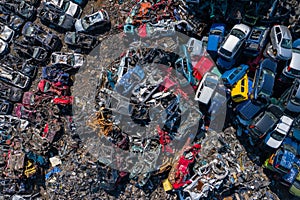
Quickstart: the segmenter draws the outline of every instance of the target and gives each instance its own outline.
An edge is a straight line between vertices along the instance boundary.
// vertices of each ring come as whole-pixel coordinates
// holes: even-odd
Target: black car
[[[6,8],[10,11],[18,15],[24,19],[27,20],[32,20],[35,18],[36,14],[36,8],[33,6],[27,3],[26,1],[22,0],[15,0],[12,2],[5,2],[5,1],[0,3],[0,5],[5,7]]]
[[[10,101],[13,102],[18,102],[22,100],[23,92],[21,89],[17,88],[0,81],[0,97]]]
[[[60,50],[58,49],[60,49],[62,45],[60,40],[58,36],[53,34],[52,32],[47,32],[44,30],[39,26],[31,22],[27,22],[24,26],[22,30],[22,35],[30,42],[34,44],[42,45],[46,49],[50,51]]]
[[[26,59],[30,59],[31,58],[35,60],[35,61],[42,62],[46,60],[48,56],[48,52],[42,47],[37,46],[33,46],[27,43],[21,42],[15,42],[14,45],[14,49],[19,56]]]
[[[0,22],[4,23],[5,24],[14,30],[14,31],[19,32],[22,28],[25,22],[26,21],[22,18],[16,15],[9,10],[7,8],[0,4]]]
[[[237,107],[233,110],[237,113],[235,121],[237,125],[240,125],[244,127],[247,127],[256,116],[264,109],[265,105],[266,104],[263,104],[254,100],[250,100],[243,102],[236,106]]]
[[[74,30],[75,19],[71,16],[67,14],[66,14],[52,5],[44,3],[41,10],[40,10],[38,15],[40,19],[43,24],[60,32],[71,31],[73,28]]]
[[[252,94],[251,94],[254,99],[261,99],[268,100],[269,98],[272,94],[275,81],[276,70],[277,68],[277,63],[269,58],[265,58],[260,64],[259,68],[257,68],[254,79],[253,84],[253,89]]]
[[[254,140],[254,141],[258,141],[258,140],[263,138],[272,128],[278,121],[283,114],[283,110],[279,106],[271,104],[266,110],[266,111],[259,114],[252,122],[247,128],[248,131]]]
[[[261,27],[253,27],[249,36],[245,43],[244,54],[251,57],[257,57],[264,49],[268,41],[269,29],[270,28],[263,27],[259,26]]]
[[[9,114],[11,114],[13,106],[13,104],[8,101],[4,99],[0,99],[0,114],[4,115]]]
[[[97,37],[96,37],[89,35],[81,33],[73,32],[67,32],[65,35],[65,36],[64,40],[66,44],[71,46],[74,47],[84,49],[92,49],[97,46],[98,42],[98,41]]]

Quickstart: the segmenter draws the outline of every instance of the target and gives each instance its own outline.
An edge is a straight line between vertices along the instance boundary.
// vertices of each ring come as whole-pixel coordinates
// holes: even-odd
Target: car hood
[[[280,47],[280,49],[279,47],[280,52],[278,52],[278,55],[284,59],[285,60],[289,60],[292,56],[292,49],[288,49]]]
[[[266,144],[271,147],[276,149],[281,145],[282,141],[275,140],[274,138],[270,137],[266,139]]]
[[[204,87],[202,91],[200,91],[200,93],[199,98],[195,98],[195,100],[197,100],[201,102],[201,103],[208,104],[211,98],[214,91],[213,89],[208,87]]]
[[[207,50],[210,51],[217,51],[219,43],[221,37],[218,35],[211,35],[208,37]]]
[[[6,26],[4,26],[4,28],[0,35],[0,36],[4,41],[8,41],[9,42],[12,38],[14,34],[14,31],[8,27]]]
[[[84,31],[84,29],[82,25],[82,19],[77,19],[75,23],[75,27],[76,31],[81,32],[79,31]]]

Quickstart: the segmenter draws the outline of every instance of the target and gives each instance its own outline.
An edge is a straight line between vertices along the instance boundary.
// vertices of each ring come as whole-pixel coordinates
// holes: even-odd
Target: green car
[[[291,186],[289,190],[289,192],[293,195],[297,197],[300,197],[300,173],[299,173],[295,181],[294,182]]]

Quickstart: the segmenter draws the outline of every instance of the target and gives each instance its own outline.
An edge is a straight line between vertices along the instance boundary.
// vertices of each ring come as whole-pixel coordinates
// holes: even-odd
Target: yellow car
[[[231,97],[234,102],[238,103],[244,101],[248,99],[248,78],[247,73],[243,78],[238,81],[232,89],[231,92]]]

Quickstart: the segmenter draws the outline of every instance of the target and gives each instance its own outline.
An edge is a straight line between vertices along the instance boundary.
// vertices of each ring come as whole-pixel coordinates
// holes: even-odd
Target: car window
[[[280,32],[278,35],[277,33],[277,38],[278,42],[280,42],[282,38],[282,34]]]
[[[300,190],[300,181],[295,180],[295,182],[293,184],[296,188]]]
[[[282,40],[281,47],[288,49],[291,49],[292,47],[292,41],[289,39],[285,39],[285,38]]]
[[[296,75],[300,75],[300,70],[297,70],[293,68],[290,68],[289,72],[292,74]]]
[[[262,31],[260,30],[253,30],[251,35],[250,38],[252,40],[257,40],[261,37]]]
[[[245,90],[243,85],[241,88],[241,92],[244,92]]]
[[[231,35],[233,35],[240,39],[243,39],[245,37],[245,33],[244,33],[241,31],[237,29],[233,29],[231,32]]]
[[[274,131],[271,135],[271,137],[278,141],[282,141],[283,140],[285,136],[282,134],[276,131]]]
[[[220,51],[221,53],[229,57],[232,55],[232,52],[225,50],[227,49],[221,48]]]
[[[222,31],[218,30],[211,30],[210,33],[212,35],[221,35],[222,33]]]
[[[229,78],[230,80],[234,79],[234,78],[236,75],[234,73],[230,75]]]

